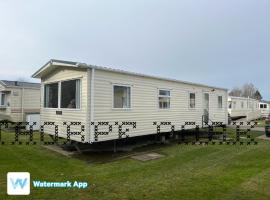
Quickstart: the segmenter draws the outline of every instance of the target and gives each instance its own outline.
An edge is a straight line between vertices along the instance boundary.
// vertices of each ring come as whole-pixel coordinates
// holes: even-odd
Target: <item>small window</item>
[[[47,108],[58,108],[58,83],[53,83],[51,84],[46,84],[44,88],[44,107]]]
[[[263,104],[260,104],[260,105],[261,110],[264,106]]]
[[[113,99],[113,108],[131,108],[131,88],[128,86],[115,86],[117,85],[113,86],[113,90],[114,94]]]
[[[159,94],[158,98],[159,102],[159,108],[162,109],[169,109],[170,107],[170,91],[168,90],[159,90]]]
[[[218,96],[218,108],[222,108],[223,107],[222,96]]]
[[[1,106],[5,106],[6,102],[5,104],[5,94],[4,93],[0,93],[1,94],[0,99],[0,104]]]
[[[196,105],[195,98],[196,98],[195,93],[190,93],[189,96],[189,107],[191,108],[195,108],[195,103]]]
[[[236,109],[236,102],[234,100],[233,105],[233,109]]]
[[[233,102],[229,101],[228,106],[229,109],[233,108],[232,107],[232,103]]]
[[[241,105],[242,110],[244,107],[244,102],[242,100]]]
[[[70,81],[65,81],[61,82],[61,108],[78,109],[80,108],[80,80],[68,80]]]

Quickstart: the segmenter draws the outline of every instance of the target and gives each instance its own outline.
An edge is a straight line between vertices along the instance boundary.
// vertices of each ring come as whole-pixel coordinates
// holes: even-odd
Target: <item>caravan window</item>
[[[159,102],[159,108],[162,109],[169,109],[170,107],[170,91],[168,90],[159,90],[158,100]]]
[[[73,80],[65,81],[61,82],[61,108],[78,109],[80,108],[80,80],[76,79],[78,80]]]
[[[218,96],[218,108],[222,108],[223,104],[222,106],[222,96]]]
[[[131,108],[131,88],[128,86],[122,86],[114,85],[113,88],[113,108],[123,108],[128,109],[126,108]]]
[[[0,93],[0,106],[4,106],[5,104],[5,94],[4,93]]]
[[[58,83],[53,83],[51,84],[46,84],[44,87],[44,107],[47,108],[58,108]]]
[[[267,104],[260,104],[260,108],[263,109],[263,108],[267,108]]]
[[[229,109],[233,108],[232,107],[232,103],[233,102],[229,101],[228,106]]]
[[[191,108],[195,108],[195,97],[196,99],[195,93],[190,93],[189,96],[189,107]]]

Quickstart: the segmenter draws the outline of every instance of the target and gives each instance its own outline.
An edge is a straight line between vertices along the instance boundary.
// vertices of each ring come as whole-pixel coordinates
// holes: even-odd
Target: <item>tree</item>
[[[247,97],[254,98],[255,92],[257,91],[257,87],[256,89],[255,86],[251,83],[247,83],[243,85],[242,88],[242,95],[243,97]]]
[[[258,89],[251,83],[247,83],[245,84],[241,87],[234,87],[229,93],[230,96],[243,97],[249,97],[255,99],[261,100],[262,98],[262,96]]]
[[[242,90],[238,87],[234,87],[229,93],[230,96],[234,96],[239,97],[242,95]]]
[[[261,94],[257,89],[254,95],[254,98],[260,101],[263,99]]]

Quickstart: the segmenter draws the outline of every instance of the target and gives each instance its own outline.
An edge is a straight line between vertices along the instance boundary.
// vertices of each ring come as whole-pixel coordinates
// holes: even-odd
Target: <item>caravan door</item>
[[[204,123],[208,123],[209,121],[209,93],[204,93],[203,96],[203,114],[204,116],[203,120],[204,118]]]

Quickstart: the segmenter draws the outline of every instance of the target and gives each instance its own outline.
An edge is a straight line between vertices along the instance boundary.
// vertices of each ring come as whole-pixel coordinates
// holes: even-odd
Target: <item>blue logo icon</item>
[[[7,191],[8,195],[29,195],[30,193],[30,173],[26,172],[11,172],[7,173]]]
[[[19,185],[22,190],[26,185],[27,183],[27,178],[23,179],[17,178],[15,182],[13,178],[10,178],[10,180],[12,184],[13,189],[17,189],[17,188]]]

